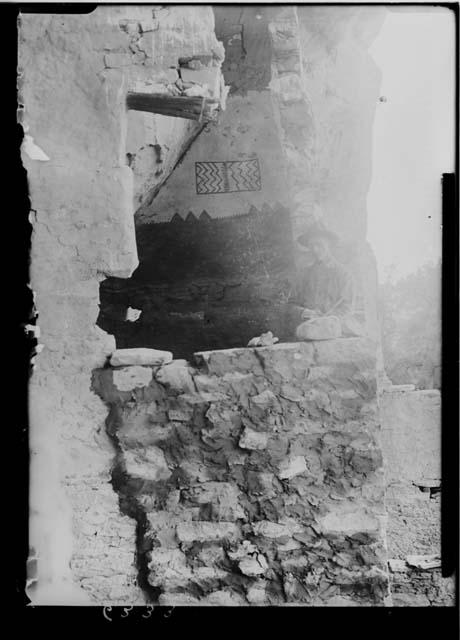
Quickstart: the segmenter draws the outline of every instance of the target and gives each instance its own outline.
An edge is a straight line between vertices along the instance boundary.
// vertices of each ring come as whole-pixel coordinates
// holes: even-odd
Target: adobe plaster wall
[[[30,448],[31,452],[30,543],[37,560],[38,579],[29,585],[28,593],[34,604],[59,604],[144,603],[144,596],[136,584],[137,574],[135,546],[136,522],[120,513],[118,499],[110,484],[114,449],[104,430],[106,408],[90,389],[91,371],[102,364],[115,347],[114,338],[96,327],[100,281],[109,276],[129,277],[138,264],[134,227],[134,200],[133,173],[126,163],[128,122],[124,96],[142,82],[163,82],[163,71],[181,55],[220,49],[214,34],[214,19],[210,7],[152,7],[99,7],[89,15],[25,14],[20,16],[19,43],[19,101],[24,107],[19,114],[26,136],[21,152],[27,172],[31,204],[32,243],[30,285],[34,292],[42,345],[30,383]],[[189,134],[188,127],[177,127],[168,135],[170,159],[178,155]],[[143,53],[133,46],[133,38],[142,43]],[[161,122],[156,120],[156,132],[161,130]]]

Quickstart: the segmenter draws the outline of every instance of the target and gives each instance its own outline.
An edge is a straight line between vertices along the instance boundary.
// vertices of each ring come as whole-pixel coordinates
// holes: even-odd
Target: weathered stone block
[[[252,404],[265,409],[277,405],[277,399],[274,393],[268,389],[267,389],[256,395],[250,397],[250,402]]]
[[[173,361],[160,367],[155,374],[155,377],[158,382],[168,388],[179,393],[195,393],[196,389],[191,375],[190,368],[185,360],[173,360]]]
[[[247,476],[248,488],[251,494],[256,496],[261,495],[267,498],[273,497],[276,493],[273,484],[274,474],[267,472],[259,472],[249,471]]]
[[[278,476],[281,479],[289,479],[295,476],[303,473],[307,471],[307,467],[306,462],[304,456],[291,456],[283,460],[279,467]]]
[[[204,464],[197,461],[189,460],[191,461],[185,460],[180,463],[179,467],[188,483],[193,484],[207,481],[211,479],[210,477],[209,470]]]
[[[242,596],[238,594],[228,590],[221,590],[212,593],[205,597],[206,598],[201,599],[200,603],[205,605],[226,606],[243,606],[248,604]]]
[[[217,588],[222,582],[229,578],[229,572],[223,570],[212,566],[210,567],[202,567],[194,568],[193,573],[191,578],[191,582],[203,589]]]
[[[246,427],[244,430],[242,435],[239,440],[239,446],[242,448],[252,450],[262,450],[266,449],[268,440],[268,433],[258,432]]]
[[[254,577],[262,575],[268,570],[269,566],[263,554],[258,554],[253,557],[248,557],[241,560],[238,565],[241,572],[245,575],[250,577]]]
[[[351,535],[355,533],[365,533],[376,534],[380,531],[381,524],[378,518],[362,509],[359,508],[353,509],[348,506],[340,506],[334,511],[332,511],[318,521],[325,533],[332,534],[347,535]]]
[[[152,370],[150,367],[136,366],[131,366],[129,367],[117,369],[113,371],[113,383],[118,390],[123,391],[127,391],[141,387],[148,386],[152,379]]]
[[[210,504],[212,513],[215,518],[224,521],[226,520],[231,521],[241,518],[245,518],[245,513],[238,501],[240,494],[238,487],[232,483],[220,482],[206,482],[201,485],[189,489],[183,493],[185,499],[189,500],[193,503],[204,505],[205,504]]]
[[[238,538],[240,534],[239,528],[232,522],[219,522],[219,523],[199,521],[185,523],[180,523],[176,528],[177,537],[180,542],[185,543],[201,542],[223,540],[233,540]]]
[[[172,512],[167,510],[159,510],[157,509],[147,514],[148,530],[148,536],[153,539],[164,548],[177,549],[178,545],[176,534],[176,528],[178,524],[191,521],[194,515],[193,510],[189,509],[176,512]]]
[[[308,558],[304,555],[300,555],[282,561],[281,565],[284,571],[294,573],[304,573],[308,568],[310,564]]]
[[[118,349],[111,354],[110,365],[114,367],[137,365],[158,366],[166,364],[172,361],[173,357],[171,352],[145,348],[132,348],[128,349]]]
[[[221,544],[217,543],[218,544],[213,544],[204,546],[202,550],[198,554],[196,558],[206,566],[209,567],[217,563],[220,563],[225,560],[225,552]]]
[[[409,555],[406,557],[406,561],[409,566],[414,567],[421,570],[427,570],[441,567],[441,559],[440,555],[436,554],[429,555]]]
[[[291,537],[295,533],[299,533],[302,531],[302,527],[296,523],[292,521],[283,524],[269,521],[261,521],[252,525],[253,531],[255,535],[273,539],[278,539],[287,537]]]
[[[314,364],[314,350],[312,344],[304,342],[298,342],[294,343],[287,343],[277,344],[270,347],[260,347],[255,349],[259,360],[263,366],[263,374],[270,383],[277,384],[284,382],[291,382],[296,379],[304,379],[308,372],[310,366]]]
[[[297,550],[302,548],[302,544],[301,542],[294,539],[292,540],[288,540],[285,544],[281,544],[277,546],[278,553],[281,552],[283,553]],[[293,536],[298,535],[302,536],[302,534],[293,534],[295,535]]]
[[[202,374],[196,374],[192,377],[196,386],[196,390],[200,393],[204,392],[209,393],[218,392],[221,388],[222,383],[219,377],[215,376],[210,376]]]
[[[267,582],[263,580],[259,580],[249,587],[247,591],[247,600],[252,604],[262,604],[266,603],[267,597],[266,590]]]
[[[396,559],[390,559],[389,558],[388,563],[390,569],[392,573],[401,572],[406,572],[408,571],[408,567],[405,561],[406,560]]]
[[[171,471],[168,466],[162,450],[155,446],[151,446],[143,450],[126,450],[124,453],[124,461],[127,474],[134,478],[138,478],[144,480],[158,481],[168,479],[171,475]]]
[[[192,572],[187,565],[186,556],[183,552],[178,549],[169,549],[157,548],[148,553],[149,560],[148,567],[149,571],[149,575],[148,579],[150,584],[155,587],[160,587],[166,591],[179,587],[183,587],[192,576]]]
[[[217,351],[198,352],[194,354],[194,358],[199,368],[205,369],[208,374],[223,375],[230,371],[244,373],[253,373],[256,375],[264,375],[259,361],[253,349],[236,348]]]
[[[178,409],[170,409],[168,412],[168,417],[170,421],[181,422],[190,422],[192,415],[193,411],[186,411]]]
[[[392,601],[394,607],[428,607],[432,604],[429,599],[425,594],[419,593],[401,593],[397,592],[392,594]]]
[[[237,412],[224,406],[217,404],[213,404],[206,412],[206,417],[215,429],[221,434],[227,433],[233,430],[234,427],[238,427],[240,423],[240,419]],[[223,399],[227,399],[224,395]],[[221,397],[216,399],[222,399]]]

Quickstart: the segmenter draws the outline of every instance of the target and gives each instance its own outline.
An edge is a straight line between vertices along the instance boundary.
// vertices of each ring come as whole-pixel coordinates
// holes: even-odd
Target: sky
[[[388,11],[382,29],[369,50],[382,73],[381,96],[386,97],[386,102],[378,102],[375,116],[373,145],[372,180],[368,196],[368,239],[375,252],[381,281],[390,278],[396,280],[415,271],[425,263],[437,260],[441,255],[441,173],[454,171],[455,135],[455,27],[453,13],[447,9],[423,7],[417,11]]]

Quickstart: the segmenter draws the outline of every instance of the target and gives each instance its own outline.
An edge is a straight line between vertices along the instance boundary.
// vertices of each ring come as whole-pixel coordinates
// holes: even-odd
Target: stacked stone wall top
[[[107,428],[119,450],[118,465],[114,472],[121,479],[121,500],[143,513],[148,523],[144,541],[149,584],[156,589],[162,604],[277,604],[296,603],[312,605],[383,604],[387,595],[382,466],[376,398],[375,344],[360,338],[197,353],[194,365],[181,359],[159,367],[120,367],[95,370],[92,386],[111,407]]]

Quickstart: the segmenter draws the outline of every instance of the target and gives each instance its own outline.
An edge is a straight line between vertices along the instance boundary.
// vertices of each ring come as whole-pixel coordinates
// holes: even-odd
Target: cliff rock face
[[[354,338],[195,353],[195,366],[179,360],[160,367],[122,367],[95,371],[94,387],[111,408],[107,426],[118,448],[117,469],[121,505],[143,523],[143,570],[153,595],[161,604],[282,605],[287,603],[322,606],[384,605],[388,594],[382,464],[376,394],[375,343]]]
[[[28,594],[35,604],[120,603],[145,601],[136,584],[135,521],[120,513],[117,498],[110,484],[114,450],[104,430],[106,407],[90,390],[91,373],[115,349],[115,339],[96,327],[100,281],[108,276],[128,277],[138,265],[135,237],[133,171],[127,165],[127,152],[136,153],[135,136],[141,137],[147,116],[128,123],[125,104],[126,92],[150,83],[164,84],[168,66],[176,64],[179,56],[219,51],[210,7],[178,8],[128,7],[99,7],[89,15],[22,14],[19,37],[19,102],[25,106],[20,115],[26,134],[22,154],[30,188],[32,236],[31,277],[43,347],[30,383],[31,507],[30,542],[38,555],[38,581]],[[165,147],[164,160],[165,173],[178,156],[191,133],[190,124],[163,127],[169,118],[153,116],[146,140]]]

